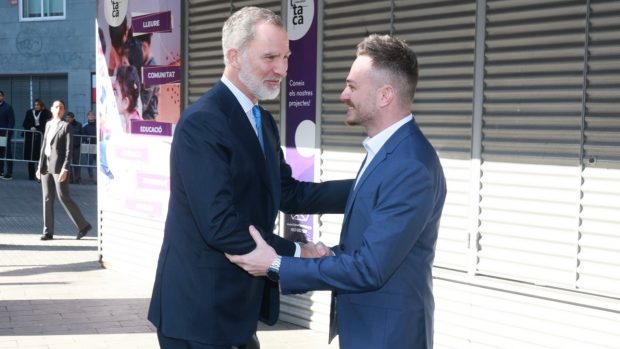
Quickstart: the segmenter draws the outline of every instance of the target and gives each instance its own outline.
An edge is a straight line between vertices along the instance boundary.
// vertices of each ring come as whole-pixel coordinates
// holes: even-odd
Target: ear
[[[384,85],[378,89],[377,92],[378,100],[378,104],[380,107],[384,107],[390,105],[394,100],[396,96],[396,92],[393,87],[394,86],[388,85]]]
[[[241,54],[239,50],[232,48],[231,48],[226,52],[226,56],[229,63],[229,65],[238,70],[240,69],[241,65],[240,63],[241,59]]]
[[[128,109],[130,101],[128,97],[122,97],[121,103],[122,109],[126,111]]]

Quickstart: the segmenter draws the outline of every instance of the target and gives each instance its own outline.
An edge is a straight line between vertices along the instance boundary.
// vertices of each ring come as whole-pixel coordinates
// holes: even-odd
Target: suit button
[[[344,244],[340,244],[339,247],[341,251],[344,251],[345,249],[345,245]]]

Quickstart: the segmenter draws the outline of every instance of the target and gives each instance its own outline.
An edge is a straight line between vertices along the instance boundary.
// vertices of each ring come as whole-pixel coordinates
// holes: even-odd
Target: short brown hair
[[[418,64],[417,57],[413,50],[404,41],[389,35],[382,35],[372,34],[359,43],[357,47],[357,56],[365,55],[372,59],[372,64],[373,68],[386,72],[389,82],[397,88],[401,101],[410,105],[413,100],[418,80]]]

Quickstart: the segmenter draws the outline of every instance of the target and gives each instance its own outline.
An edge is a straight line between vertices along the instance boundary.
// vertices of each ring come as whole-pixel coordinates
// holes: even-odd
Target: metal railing
[[[0,128],[0,161],[7,161],[31,163],[38,163],[40,153],[43,139],[43,134],[38,131],[10,128]],[[73,135],[73,155],[71,163],[75,167],[79,167],[96,168],[97,142],[96,136],[84,135]]]

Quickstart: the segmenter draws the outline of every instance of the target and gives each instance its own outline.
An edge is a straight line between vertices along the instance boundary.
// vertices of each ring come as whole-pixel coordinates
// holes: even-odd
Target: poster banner
[[[96,93],[99,149],[98,158],[98,202],[100,210],[119,213],[130,216],[151,218],[165,220],[169,193],[169,157],[173,129],[180,116],[180,74],[181,70],[180,1],[152,0],[107,0],[97,2]]]
[[[316,147],[316,108],[317,68],[317,35],[316,0],[288,0],[287,27],[290,43],[291,55],[289,59],[289,68],[286,83],[286,118],[285,141],[286,149],[285,154],[287,162],[291,165],[294,177],[303,181],[314,181],[314,168]],[[314,229],[313,215],[284,215],[284,237],[294,241],[313,241]]]

